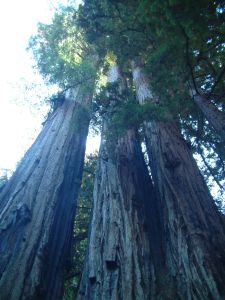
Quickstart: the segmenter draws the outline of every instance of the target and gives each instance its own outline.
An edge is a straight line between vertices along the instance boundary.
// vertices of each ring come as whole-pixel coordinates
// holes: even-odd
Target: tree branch
[[[216,81],[211,89],[211,91],[209,95],[209,98],[211,96],[216,87],[219,83],[225,73],[225,66],[224,66],[221,71],[219,75],[218,76],[217,80]]]
[[[203,161],[203,162],[213,178],[216,183],[220,189],[224,191],[224,188],[216,177],[212,169],[206,160],[203,154],[202,155],[202,151],[200,147],[199,146],[199,151],[200,149],[199,153]]]

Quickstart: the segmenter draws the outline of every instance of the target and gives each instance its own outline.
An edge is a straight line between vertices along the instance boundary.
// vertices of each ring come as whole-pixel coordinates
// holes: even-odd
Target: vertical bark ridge
[[[93,199],[94,201],[93,216],[91,228],[88,257],[86,264],[86,274],[81,285],[78,299],[115,300],[148,299],[150,298],[152,283],[154,280],[154,272],[152,266],[149,243],[148,220],[145,215],[146,208],[149,198],[154,196],[150,179],[145,164],[139,144],[134,131],[130,130],[118,142],[113,157],[110,154],[112,150],[107,148],[107,142],[103,140],[101,146],[98,166],[95,183]]]
[[[161,212],[161,221],[164,233],[163,237],[165,265],[164,276],[161,271],[161,292],[158,296],[159,299],[223,299],[225,296],[225,290],[223,280],[225,277],[225,256],[224,252],[225,244],[225,235],[224,224],[221,216],[216,207],[212,198],[187,145],[182,137],[179,129],[176,123],[172,120],[167,122],[156,122],[154,121],[146,123],[146,142],[154,184],[160,200],[159,205],[159,209]],[[146,87],[149,83],[147,78],[139,65],[133,64],[134,82],[138,90],[142,84]],[[143,103],[143,98],[150,98],[143,95],[140,102]]]
[[[153,189],[149,174],[146,166],[138,139],[135,131],[131,129],[124,133],[123,137],[117,138],[109,138],[108,123],[104,121],[101,144],[93,194],[93,215],[92,219],[88,253],[79,292],[77,299],[94,300],[148,300],[154,292],[154,271],[150,252],[149,237],[151,230],[148,215],[146,215],[149,199],[154,196]],[[109,81],[112,82],[118,79],[114,72],[118,72],[118,67],[111,68]],[[110,117],[107,119],[109,123]]]
[[[63,274],[66,263],[73,226],[73,221],[75,210],[76,199],[81,180],[85,149],[86,138],[88,133],[89,117],[87,101],[91,102],[91,94],[85,95],[82,88],[78,87],[75,100],[68,96],[62,104],[46,122],[41,133],[26,154],[9,182],[0,195],[1,216],[0,221],[0,294],[2,300],[33,299],[60,299],[62,294]],[[81,110],[86,112],[81,120],[80,114]]]

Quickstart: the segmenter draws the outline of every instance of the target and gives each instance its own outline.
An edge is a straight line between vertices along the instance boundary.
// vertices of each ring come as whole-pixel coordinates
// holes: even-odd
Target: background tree
[[[78,292],[79,285],[83,269],[83,265],[85,260],[87,246],[88,232],[91,215],[92,207],[94,180],[97,162],[97,153],[86,156],[85,161],[81,187],[78,198],[77,203],[76,215],[74,225],[73,239],[71,253],[72,258],[71,260],[72,262],[71,267],[66,270],[65,275],[65,283],[64,300],[70,300],[75,299]]]

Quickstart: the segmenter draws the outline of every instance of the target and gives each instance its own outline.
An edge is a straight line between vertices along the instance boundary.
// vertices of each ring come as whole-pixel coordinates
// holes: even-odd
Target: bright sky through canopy
[[[46,106],[40,106],[40,101],[49,94],[49,91],[44,85],[40,77],[32,68],[33,62],[30,54],[26,50],[30,36],[36,33],[37,22],[50,22],[54,9],[58,3],[67,3],[67,1],[35,0],[10,0],[6,1],[2,1],[0,5],[0,34],[1,38],[0,57],[0,85],[1,89],[0,112],[0,169],[14,169],[18,160],[20,160],[24,153],[30,146],[40,130],[43,117],[47,110]],[[27,90],[24,85],[30,86],[34,84],[36,87],[35,91]]]

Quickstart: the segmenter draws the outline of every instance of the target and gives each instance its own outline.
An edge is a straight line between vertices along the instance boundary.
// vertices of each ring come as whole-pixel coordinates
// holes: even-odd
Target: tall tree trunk
[[[36,140],[24,157],[16,171],[0,195],[0,296],[1,300],[34,299],[61,299],[63,283],[63,273],[69,262],[69,254],[76,204],[76,199],[80,184],[83,166],[86,140],[90,118],[89,109],[91,98],[91,93],[85,93],[83,88],[79,87],[66,96],[64,101],[47,120],[41,132]]]
[[[225,140],[225,113],[221,111],[208,99],[205,96],[202,92],[198,92],[198,93],[193,89],[191,89],[191,94],[192,96],[194,101],[202,112],[208,121],[211,126],[212,126],[224,142]]]
[[[156,298],[163,299],[225,299],[225,288],[224,284],[225,272],[225,232],[224,223],[220,214],[217,209],[205,183],[191,154],[190,150],[182,137],[179,129],[176,123],[172,120],[164,123],[152,121],[146,124],[146,140],[151,169],[154,183],[160,199],[159,206],[161,213],[161,221],[164,232],[162,236],[163,240],[165,262],[164,275],[161,279],[161,294]],[[145,100],[153,97],[149,87],[149,82],[140,65],[133,63],[133,76],[138,98],[142,104]]]
[[[153,291],[151,287],[154,280],[154,272],[150,258],[149,235],[149,226],[148,222],[151,217],[146,215],[146,210],[149,214],[153,211],[147,208],[150,202],[150,198],[154,197],[151,181],[144,160],[140,145],[134,130],[128,130],[121,138],[113,140],[109,139],[108,125],[105,121],[103,131],[98,164],[94,188],[93,201],[93,217],[92,219],[88,253],[84,272],[79,292],[78,299],[93,300],[128,300],[137,299],[142,300],[150,298]],[[151,231],[155,230],[152,226]]]

